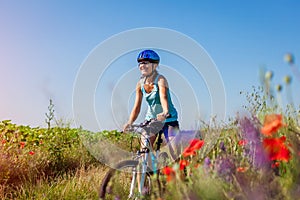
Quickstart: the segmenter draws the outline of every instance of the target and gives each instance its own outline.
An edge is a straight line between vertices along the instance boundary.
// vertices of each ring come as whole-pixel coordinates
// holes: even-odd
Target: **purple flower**
[[[204,159],[204,163],[203,168],[205,173],[209,173],[211,170],[211,161],[209,157],[207,157]]]
[[[211,161],[209,157],[206,157],[204,160],[204,166],[206,167],[210,167],[211,163]]]
[[[239,121],[239,123],[242,133],[243,138],[249,143],[260,143],[260,133],[257,129],[252,123],[249,118],[245,117]]]
[[[261,135],[258,129],[255,125],[254,123],[256,120],[251,121],[249,118],[245,117],[244,118],[239,120],[239,123],[243,138],[247,143],[245,146],[245,155],[249,157],[250,161],[254,167],[259,168],[263,168],[267,166],[270,166],[269,161],[263,148],[262,142],[260,137]]]
[[[229,182],[231,182],[234,174],[235,174],[236,168],[235,164],[233,159],[229,157],[220,157],[216,160],[215,167],[215,168],[217,175]]]
[[[224,142],[222,140],[220,143],[220,149],[225,152],[226,152],[226,148]]]

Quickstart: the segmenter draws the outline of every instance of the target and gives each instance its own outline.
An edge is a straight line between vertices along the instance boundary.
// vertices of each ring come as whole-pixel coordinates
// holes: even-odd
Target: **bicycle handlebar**
[[[139,124],[134,124],[130,125],[130,126],[126,131],[125,129],[125,133],[128,132],[142,133],[143,131],[141,130],[143,130],[149,133],[157,133],[163,128],[164,124],[164,122],[156,119],[152,119]]]
[[[158,118],[152,118],[152,119],[144,121],[143,123],[138,124],[134,124],[130,125],[130,127],[124,132],[137,132],[141,133],[138,131],[136,131],[140,128],[148,132],[157,133],[163,128],[164,124],[164,122],[159,120],[156,119]],[[171,116],[172,115],[168,114],[166,115],[166,119],[169,118],[171,118]],[[122,133],[125,131],[121,131]]]

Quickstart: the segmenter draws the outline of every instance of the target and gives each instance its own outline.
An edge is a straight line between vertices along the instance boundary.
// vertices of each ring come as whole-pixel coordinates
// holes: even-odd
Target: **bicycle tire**
[[[123,175],[127,176],[126,178],[130,179],[132,176],[132,168],[137,167],[137,166],[139,162],[136,160],[124,160],[119,163],[113,168],[110,169],[106,174],[104,178],[100,187],[99,196],[100,199],[110,199],[108,198],[114,199],[119,198],[119,199],[123,198],[127,199],[127,198],[129,194],[125,194],[126,192],[127,191],[123,191],[121,194],[119,190],[117,194],[118,184],[123,185],[123,189],[125,189],[123,184],[121,183],[122,181],[116,177],[116,172],[120,172],[123,169],[128,168],[130,171],[130,173],[124,174]],[[149,185],[149,190],[145,192],[150,194],[152,185],[149,170],[147,170],[146,175],[147,184]],[[131,183],[131,180],[126,183]],[[114,186],[116,189],[116,191],[114,191]],[[128,188],[129,189],[130,185]]]

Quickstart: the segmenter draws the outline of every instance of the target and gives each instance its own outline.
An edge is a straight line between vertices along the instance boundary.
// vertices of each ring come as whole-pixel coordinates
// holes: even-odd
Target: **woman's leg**
[[[169,146],[169,150],[171,155],[174,161],[175,160],[176,160],[180,154],[180,147],[176,144],[178,144],[179,130],[179,126],[177,121],[173,122],[167,122],[164,127],[163,129],[166,140]]]

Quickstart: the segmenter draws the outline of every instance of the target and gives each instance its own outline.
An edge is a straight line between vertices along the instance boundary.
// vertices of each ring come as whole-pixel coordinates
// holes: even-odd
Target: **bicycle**
[[[132,158],[132,160],[125,160],[118,163],[115,167],[110,169],[106,174],[102,182],[100,189],[99,195],[100,199],[106,199],[109,195],[113,198],[120,198],[120,196],[113,197],[114,193],[118,193],[120,189],[124,189],[124,187],[129,186],[128,199],[150,197],[151,194],[154,194],[152,190],[153,188],[152,175],[156,180],[158,191],[158,195],[155,196],[160,197],[162,194],[162,188],[161,183],[159,177],[160,172],[159,168],[160,168],[159,164],[165,165],[170,156],[165,152],[160,152],[160,148],[163,141],[162,138],[162,134],[161,130],[164,124],[162,122],[155,119],[151,119],[147,124],[132,125],[127,132],[138,134],[140,142],[144,147],[137,151],[135,155]],[[154,151],[150,143],[151,133],[157,133],[158,135],[156,141],[156,150]],[[126,170],[131,173],[121,173],[121,170],[125,171]],[[130,180],[130,185],[128,185],[128,180],[122,181],[126,178]],[[151,159],[151,166],[148,159],[149,154]],[[119,195],[126,195],[124,194],[116,194]]]

